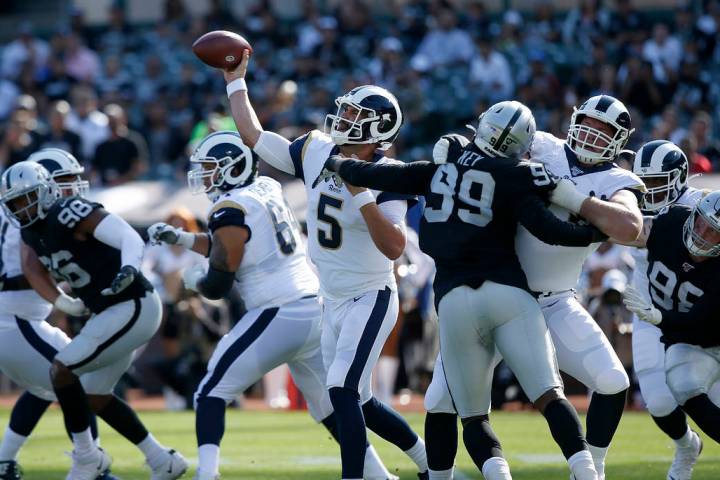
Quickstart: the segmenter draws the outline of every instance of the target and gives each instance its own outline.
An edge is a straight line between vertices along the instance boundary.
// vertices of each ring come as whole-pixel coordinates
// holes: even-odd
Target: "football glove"
[[[204,266],[201,264],[196,264],[184,270],[182,276],[184,285],[186,289],[198,292],[198,284],[201,279],[205,277],[207,273]]]
[[[448,162],[448,158],[452,162],[461,156],[462,152],[469,142],[469,140],[463,136],[455,134],[450,134],[446,135],[443,135],[436,143],[433,148],[433,162],[437,164],[444,164]]]
[[[576,214],[579,213],[583,203],[588,196],[578,191],[572,181],[568,179],[560,179],[557,183],[557,185],[550,195],[550,201]]]
[[[338,187],[338,188],[342,186],[343,182],[341,178],[332,170],[327,167],[335,161],[344,159],[344,157],[337,155],[332,155],[326,162],[321,171],[317,177],[313,182],[311,188],[315,188],[319,184],[335,177],[334,181]]]
[[[125,265],[116,276],[109,287],[102,290],[101,294],[105,296],[116,295],[120,293],[132,284],[139,272],[133,266]]]
[[[152,245],[160,245],[163,243],[171,245],[180,245],[188,249],[192,248],[194,241],[194,235],[181,229],[162,222],[158,222],[150,226],[147,231],[149,239],[149,243]]]
[[[79,316],[83,315],[88,311],[83,301],[79,298],[75,298],[69,296],[62,291],[55,301],[54,306],[58,309],[69,315],[74,316]]]
[[[640,320],[656,325],[660,324],[662,320],[662,316],[661,312],[645,299],[643,297],[640,293],[631,286],[627,286],[623,294],[623,302],[628,310],[636,314]]]

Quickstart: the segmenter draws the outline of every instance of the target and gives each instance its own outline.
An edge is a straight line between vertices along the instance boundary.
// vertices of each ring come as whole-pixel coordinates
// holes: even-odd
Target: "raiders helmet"
[[[690,254],[697,256],[712,257],[720,256],[720,191],[714,191],[705,196],[694,208],[684,225],[684,243]]]
[[[45,217],[48,211],[56,200],[61,197],[59,190],[49,173],[41,164],[29,161],[24,161],[13,165],[4,172],[0,180],[0,201],[10,221],[20,228],[24,228]]]
[[[635,156],[633,166],[633,172],[641,178],[646,185],[647,189],[640,202],[640,208],[646,213],[656,213],[664,207],[673,203],[679,198],[687,187],[688,175],[688,159],[682,150],[672,142],[664,140],[655,140],[645,144],[640,148]]]
[[[494,157],[520,157],[529,149],[536,131],[536,123],[532,113],[528,107],[518,101],[504,101],[495,104],[480,116],[473,141],[478,148],[487,155]]]
[[[353,144],[379,144],[380,150],[386,150],[390,147],[397,136],[403,121],[403,115],[397,100],[394,95],[384,88],[372,85],[365,85],[353,89],[349,92],[335,100],[337,111],[335,115],[327,114],[325,121],[325,130],[331,137],[336,145]]]
[[[251,149],[243,143],[242,139],[238,133],[230,131],[220,131],[208,135],[198,144],[190,158],[191,168],[187,175],[189,188],[192,194],[207,193],[212,201],[223,192],[248,185],[253,182],[257,175],[257,161]]]
[[[26,161],[32,161],[40,164],[49,172],[51,177],[57,185],[62,196],[86,196],[89,191],[89,182],[80,178],[84,172],[84,168],[73,155],[59,148],[44,148],[30,155]],[[70,181],[57,181],[62,177],[69,177],[71,176],[75,178]]]
[[[574,108],[567,136],[567,144],[581,162],[590,165],[606,162],[613,161],[624,147],[633,131],[629,112],[623,103],[614,97],[607,95],[599,95],[590,98],[578,108]],[[581,124],[582,120],[587,117],[594,118],[614,128],[615,132],[612,137],[596,128]]]

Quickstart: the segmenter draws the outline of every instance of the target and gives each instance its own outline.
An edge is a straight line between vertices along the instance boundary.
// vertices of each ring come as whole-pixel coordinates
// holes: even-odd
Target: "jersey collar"
[[[605,162],[595,165],[588,165],[584,164],[578,160],[576,154],[571,149],[565,142],[564,149],[571,177],[576,177],[609,170],[617,166],[612,162]]]

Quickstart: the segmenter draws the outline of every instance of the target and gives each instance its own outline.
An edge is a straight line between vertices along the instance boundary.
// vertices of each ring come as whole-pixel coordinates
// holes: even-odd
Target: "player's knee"
[[[608,395],[613,395],[628,389],[630,384],[628,376],[624,369],[618,368],[614,368],[603,371],[599,374],[596,380],[595,391],[601,394]]]
[[[427,412],[434,413],[445,413],[456,414],[455,410],[453,407],[452,400],[447,390],[436,385],[436,382],[432,382],[426,392],[424,399],[424,407]]]
[[[644,398],[648,412],[655,417],[663,417],[668,415],[674,411],[677,407],[678,403],[672,393],[668,390],[665,392],[655,392],[649,395],[648,398]]]
[[[560,387],[553,387],[545,392],[533,402],[534,406],[542,413],[544,412],[546,407],[552,402],[556,400],[565,398],[563,389]]]
[[[60,362],[56,360],[54,360],[50,368],[50,375],[53,386],[57,387],[61,387],[66,386],[72,383],[77,380],[77,377],[70,369]]]

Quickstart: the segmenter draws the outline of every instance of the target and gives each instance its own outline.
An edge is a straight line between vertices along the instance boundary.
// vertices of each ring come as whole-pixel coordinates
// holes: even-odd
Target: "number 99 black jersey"
[[[57,281],[66,281],[72,289],[73,293],[79,297],[92,312],[97,313],[112,305],[144,295],[147,289],[147,281],[139,274],[134,283],[117,295],[104,297],[100,292],[111,284],[121,267],[121,251],[98,240],[93,236],[81,234],[75,231],[76,226],[94,211],[103,207],[99,204],[91,202],[81,197],[66,197],[58,200],[49,210],[45,218],[21,230],[22,240],[35,251],[40,260]]]
[[[683,236],[683,227],[691,212],[688,207],[675,205],[655,218],[647,240],[649,293],[654,306],[662,312],[662,321],[659,326],[663,333],[662,341],[667,345],[678,343],[686,343],[700,346],[705,348],[720,345],[720,321],[717,317],[720,306],[720,284],[717,280],[717,276],[720,271],[720,258],[713,257],[701,262],[693,261],[684,243]]]

